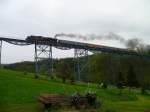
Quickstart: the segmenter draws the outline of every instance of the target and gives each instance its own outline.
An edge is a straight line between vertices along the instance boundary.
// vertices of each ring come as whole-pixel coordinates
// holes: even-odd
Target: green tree
[[[72,78],[71,73],[71,69],[68,63],[67,63],[63,60],[61,60],[57,66],[56,71],[58,73],[56,73],[58,77],[60,77],[62,80],[64,84],[66,81],[66,79],[68,79]]]
[[[138,85],[138,83],[137,78],[132,66],[130,66],[128,71],[126,83],[129,88],[129,94],[131,91],[132,87],[137,87]]]
[[[119,93],[120,94],[122,94],[122,89],[123,89],[125,84],[125,80],[121,72],[119,72],[119,73],[116,80],[116,85],[119,90],[120,90]]]
[[[141,91],[142,94],[145,94],[147,89],[149,89],[150,85],[150,77],[149,72],[150,74],[149,65],[150,67],[150,62],[148,58],[147,59],[145,58],[141,58],[141,59],[137,61],[139,61],[138,66],[136,65],[138,64],[134,65],[137,66],[137,72],[138,70],[139,75],[138,75],[140,80],[138,81],[140,81]],[[141,54],[143,54],[150,57],[150,46],[149,45],[141,44],[138,46],[137,52]]]
[[[90,79],[92,82],[101,83],[101,82],[105,84],[106,86],[108,82],[108,81],[110,74],[109,76],[110,72],[108,69],[109,67],[110,66],[108,61],[107,59],[107,55],[103,54],[96,54],[92,56],[90,60]]]

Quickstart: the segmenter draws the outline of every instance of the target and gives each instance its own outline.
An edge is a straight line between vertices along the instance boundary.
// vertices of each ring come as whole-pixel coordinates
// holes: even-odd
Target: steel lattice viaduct
[[[48,57],[45,59],[48,59],[48,72],[50,76],[53,71],[53,67],[52,52],[52,46],[57,48],[60,49],[65,50],[74,49],[74,58],[76,58],[78,62],[76,63],[76,67],[77,77],[79,81],[80,79],[80,71],[81,69],[79,63],[79,57],[84,56],[88,56],[88,51],[95,53],[96,52],[100,52],[116,54],[121,55],[128,55],[135,56],[143,58],[149,58],[149,56],[142,54],[137,53],[136,51],[125,49],[118,48],[105,46],[93,44],[77,42],[73,41],[62,40],[50,37],[36,36],[28,36],[25,40],[17,39],[8,38],[0,37],[0,66],[1,64],[1,59],[2,41],[3,41],[7,42],[11,44],[23,46],[26,45],[35,45],[35,57],[34,55],[35,63],[35,77],[38,77],[39,73],[39,66],[38,64],[39,60],[44,59],[46,58],[41,57],[41,54],[44,54]]]

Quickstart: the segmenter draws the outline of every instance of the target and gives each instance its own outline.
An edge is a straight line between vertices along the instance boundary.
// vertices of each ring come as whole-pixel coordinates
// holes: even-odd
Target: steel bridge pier
[[[41,61],[45,61],[46,65],[46,70],[47,68],[46,73],[49,77],[52,75],[53,70],[53,66],[52,51],[52,46],[50,45],[43,45],[35,44],[35,53],[34,57],[35,63],[35,78],[38,78],[39,77],[40,69]]]
[[[81,80],[81,73],[87,64],[85,63],[87,63],[87,59],[84,57],[88,57],[88,50],[84,49],[74,49],[74,67],[75,75],[77,76],[75,76],[77,80]]]
[[[2,40],[0,40],[0,68],[2,68],[1,57],[2,59]]]

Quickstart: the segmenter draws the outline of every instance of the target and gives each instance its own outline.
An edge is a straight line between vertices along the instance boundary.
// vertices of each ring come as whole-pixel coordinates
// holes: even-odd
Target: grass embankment
[[[74,85],[70,85],[68,81],[66,84],[61,83],[61,81],[57,80],[48,80],[44,77],[40,77],[39,79],[34,79],[33,75],[31,74],[25,75],[21,72],[17,72],[8,70],[0,70],[0,112],[42,112],[43,110],[43,106],[39,103],[36,100],[36,96],[40,93],[46,92],[51,93],[63,93],[71,95],[76,92],[78,91],[83,93],[88,90],[91,89],[91,90],[96,92],[98,96],[98,97],[102,102],[103,103],[101,108],[94,111],[95,112],[145,112],[143,111],[149,108],[150,110],[150,96],[145,96],[141,95],[139,90],[135,90],[130,94],[129,95],[127,89],[123,90],[123,94],[122,95],[118,95],[119,90],[114,87],[110,87],[106,90],[101,89],[95,84],[90,84],[89,89],[87,85],[87,84],[79,82]],[[60,110],[54,110],[60,112],[64,112],[64,108]],[[87,110],[82,110],[83,112],[87,111]],[[91,112],[91,110],[88,110],[89,111],[87,112]]]

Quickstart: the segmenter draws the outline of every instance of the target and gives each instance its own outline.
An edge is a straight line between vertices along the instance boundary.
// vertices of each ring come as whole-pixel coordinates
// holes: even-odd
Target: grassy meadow
[[[62,93],[70,95],[74,94],[75,92],[79,92],[84,93],[87,91],[93,91],[97,93],[98,99],[102,102],[102,106],[96,110],[92,109],[80,110],[76,110],[73,108],[67,108],[63,107],[60,109],[56,108],[49,111],[56,112],[144,112],[144,110],[150,109],[150,95],[141,95],[140,90],[136,89],[132,90],[132,94],[129,94],[127,88],[122,91],[123,95],[119,95],[119,90],[115,87],[110,86],[105,90],[98,87],[98,85],[94,84],[88,84],[80,82],[76,82],[73,86],[68,82],[65,83],[65,84],[61,82],[61,80],[52,79],[48,79],[44,76],[40,76],[40,78],[35,80],[33,74],[29,74],[29,73],[25,75],[23,72],[19,72],[3,69],[1,70],[0,71],[0,112],[43,112],[43,105],[39,103],[36,99],[36,96],[41,93]]]

